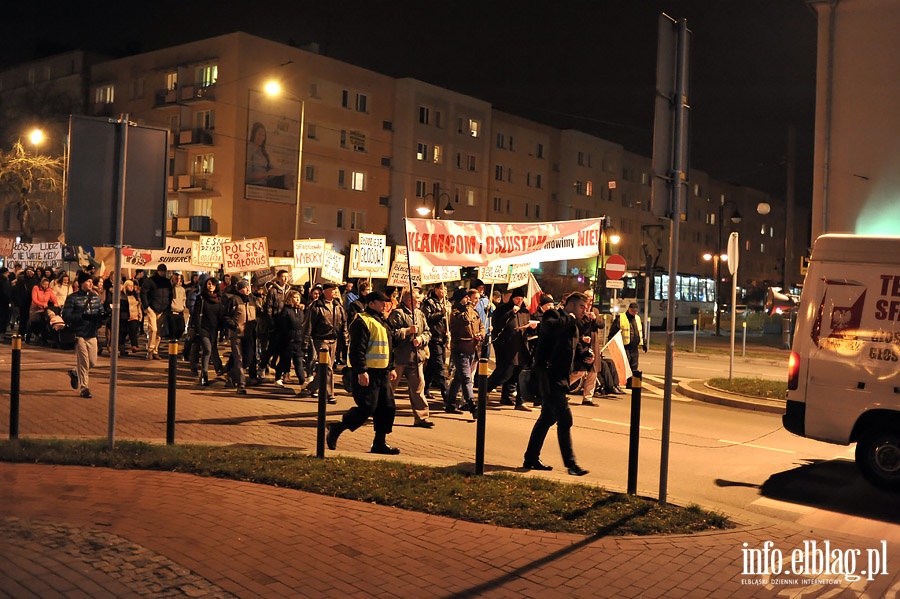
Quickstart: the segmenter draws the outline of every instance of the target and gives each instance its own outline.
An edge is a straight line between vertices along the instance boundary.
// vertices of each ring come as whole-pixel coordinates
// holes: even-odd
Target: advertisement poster
[[[246,199],[280,202],[294,204],[297,199],[298,164],[302,105],[300,101],[280,96],[273,96],[252,90],[249,92],[245,192]]]

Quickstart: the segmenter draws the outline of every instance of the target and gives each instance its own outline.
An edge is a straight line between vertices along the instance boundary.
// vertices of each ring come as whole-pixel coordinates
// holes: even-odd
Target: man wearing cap
[[[246,394],[246,375],[243,368],[248,368],[251,374],[256,374],[256,303],[251,300],[249,282],[245,279],[239,278],[234,285],[235,293],[227,296],[228,300],[225,309],[225,320],[226,326],[229,331],[229,340],[231,348],[231,369],[229,373],[229,378],[232,384],[237,387],[237,394]]]
[[[395,393],[401,378],[406,375],[410,401],[414,415],[414,427],[431,428],[435,425],[430,419],[429,407],[424,397],[424,366],[427,361],[428,345],[432,336],[424,314],[418,307],[420,300],[420,293],[418,289],[404,289],[399,305],[390,313],[388,319],[395,356],[395,366],[397,377],[391,384]]]
[[[475,416],[475,410],[473,382],[475,367],[478,358],[477,353],[485,334],[484,326],[477,314],[475,307],[480,297],[478,290],[473,288],[468,290],[459,296],[459,301],[453,306],[450,320],[451,352],[451,358],[455,367],[455,374],[448,393],[445,399],[445,406],[456,405],[458,393],[462,390],[463,398],[473,417]]]
[[[76,338],[76,369],[68,371],[71,385],[73,389],[80,389],[80,396],[87,399],[92,397],[89,387],[89,369],[96,366],[98,350],[97,333],[103,318],[104,309],[99,296],[93,292],[93,279],[87,272],[79,272],[77,278],[79,290],[68,295],[61,314],[64,320],[72,329]]]
[[[345,413],[340,422],[330,423],[327,428],[326,442],[329,449],[335,450],[340,434],[345,430],[355,431],[372,416],[375,434],[371,453],[393,455],[399,454],[401,450],[386,443],[386,435],[391,433],[395,415],[395,405],[391,384],[398,376],[393,367],[393,353],[389,326],[382,315],[390,298],[380,291],[374,291],[365,296],[366,309],[350,324],[348,360],[354,376],[353,397],[356,405]]]
[[[147,360],[160,360],[158,351],[161,339],[159,332],[159,323],[166,317],[171,305],[173,292],[171,283],[167,276],[167,266],[162,263],[157,266],[156,273],[144,281],[141,287],[141,300],[144,307],[147,321],[148,347]]]
[[[335,296],[336,283],[327,282],[322,285],[322,294],[320,298],[310,304],[308,309],[305,333],[307,338],[312,339],[317,356],[322,349],[327,349],[329,360],[326,365],[326,378],[327,403],[336,404],[334,392],[333,367],[336,356],[337,341],[339,337],[347,338],[347,320],[345,311],[341,303]],[[323,383],[319,376],[320,369],[316,373],[308,388],[310,396],[317,396],[319,385]]]
[[[636,302],[631,302],[626,311],[614,318],[609,331],[609,339],[613,338],[617,332],[622,331],[622,340],[632,371],[639,371],[639,348],[643,347],[644,352],[648,352],[641,319],[638,313],[639,307]],[[627,387],[631,386],[630,378]]]
[[[525,287],[519,287],[511,291],[510,298],[504,297],[504,302],[500,304],[493,316],[491,333],[495,351],[496,367],[487,380],[488,393],[502,385],[500,405],[515,405],[516,410],[531,411],[516,391],[517,383],[522,366],[529,360],[526,345],[526,333],[537,327],[537,321],[532,321],[531,316],[524,304],[526,292]]]

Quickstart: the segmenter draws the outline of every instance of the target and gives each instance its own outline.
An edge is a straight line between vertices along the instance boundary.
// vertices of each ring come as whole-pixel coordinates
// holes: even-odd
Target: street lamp
[[[714,318],[716,329],[716,335],[719,335],[720,327],[720,312],[718,300],[719,295],[718,284],[720,268],[720,262],[727,262],[729,256],[725,253],[719,253],[715,254],[707,252],[702,255],[704,260],[713,262],[714,285],[713,290]]]
[[[732,201],[720,201],[717,218],[717,227],[716,250],[714,265],[715,279],[714,293],[715,303],[715,332],[716,336],[720,336],[720,319],[718,299],[719,297],[719,264],[720,260],[727,261],[727,254],[723,253],[722,244],[722,237],[724,222],[725,207],[729,205],[734,208],[729,220],[734,224],[739,224],[742,220],[742,215],[738,210],[736,204]],[[705,253],[704,258],[709,260],[706,255]]]
[[[294,97],[300,101],[301,106],[299,118],[298,145],[297,174],[296,175],[295,222],[293,239],[298,239],[300,234],[301,214],[301,201],[302,162],[305,120],[305,100]],[[274,97],[281,95],[283,93],[280,83],[274,80],[270,80],[264,84],[264,90],[267,95]]]
[[[435,192],[425,193],[422,197],[422,204],[415,210],[420,216],[425,217],[431,214],[433,219],[439,219],[438,208],[443,198],[447,197],[447,203],[442,212],[447,216],[451,216],[455,211],[452,205],[449,194],[445,192],[440,192],[439,186]],[[434,208],[428,208],[426,201],[429,197],[432,199]]]
[[[607,242],[613,245],[618,245],[621,239],[616,230],[610,223],[610,219],[607,215],[601,218],[601,225],[598,256],[595,280],[599,288],[595,290],[595,297],[599,303],[601,311],[603,307],[603,291],[605,288],[605,270]]]

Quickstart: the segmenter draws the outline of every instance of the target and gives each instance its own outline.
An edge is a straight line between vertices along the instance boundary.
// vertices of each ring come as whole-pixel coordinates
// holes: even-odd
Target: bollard
[[[649,351],[651,336],[650,332],[651,330],[651,317],[647,314],[646,321],[646,346]]]
[[[641,371],[633,371],[632,383],[631,418],[630,423],[629,444],[628,463],[627,486],[627,494],[636,495],[638,466],[638,455],[640,435],[640,419],[642,384],[642,375]]]
[[[479,358],[477,377],[479,377],[478,402],[477,407],[476,442],[475,471],[476,475],[483,475],[484,471],[484,456],[485,434],[487,391],[488,365],[488,358]]]
[[[325,425],[326,413],[326,404],[328,391],[326,382],[329,359],[329,351],[326,346],[322,346],[319,350],[318,355],[319,368],[318,375],[319,386],[318,393],[317,432],[316,445],[316,458],[325,458],[325,441],[326,429]]]
[[[746,357],[746,341],[747,329],[747,325],[746,321],[742,323],[742,357]]]
[[[168,347],[168,383],[167,408],[166,441],[167,445],[174,445],[175,441],[175,429],[176,395],[177,366],[179,351],[179,345],[177,340],[170,340]]]
[[[9,439],[18,439],[19,429],[20,387],[21,356],[22,344],[22,337],[16,334],[12,336],[11,342],[12,346],[11,365],[10,396],[10,416]]]
[[[790,330],[791,326],[790,315],[789,311],[782,314],[782,343],[784,349],[791,349]]]
[[[693,346],[692,353],[696,353],[697,349],[697,342],[698,324],[697,319],[693,319]]]

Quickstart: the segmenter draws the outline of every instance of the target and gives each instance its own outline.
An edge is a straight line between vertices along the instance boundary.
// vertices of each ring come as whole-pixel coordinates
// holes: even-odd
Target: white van
[[[797,435],[844,445],[856,442],[856,461],[864,476],[878,487],[900,489],[900,330],[900,237],[878,237],[828,234],[815,241],[801,297],[790,359],[787,403],[783,423],[786,429]]]

